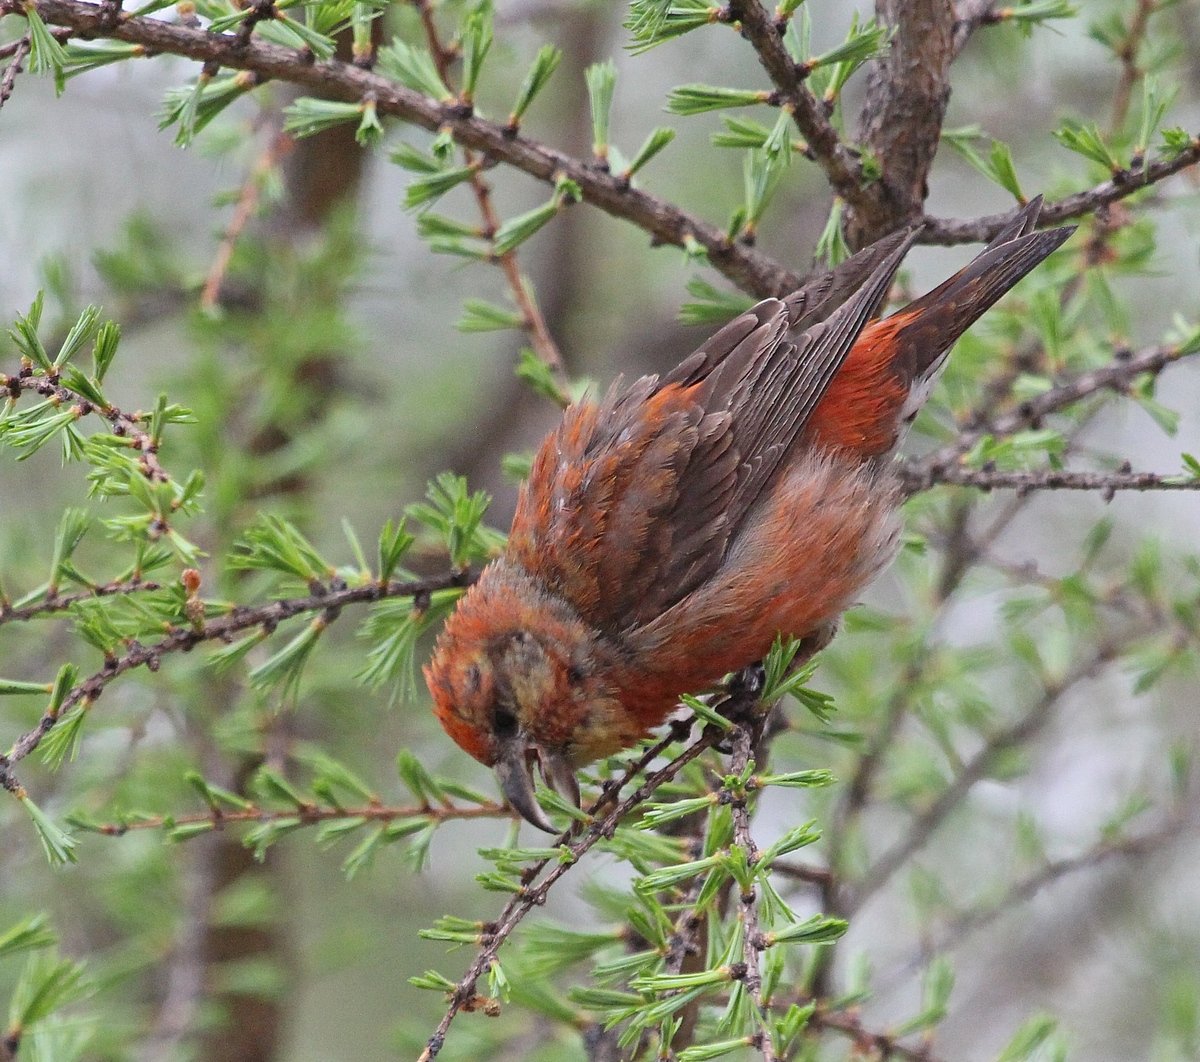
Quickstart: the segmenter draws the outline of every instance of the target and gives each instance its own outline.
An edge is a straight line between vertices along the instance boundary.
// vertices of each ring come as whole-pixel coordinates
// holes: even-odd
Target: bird
[[[509,805],[539,830],[558,832],[535,797],[534,767],[551,787],[579,805],[578,768],[635,744],[674,712],[681,695],[711,690],[726,676],[760,662],[779,635],[828,641],[841,614],[894,556],[899,539],[900,490],[893,453],[930,392],[958,336],[1073,233],[1072,226],[1038,230],[1040,196],[1026,204],[969,265],[889,317],[876,317],[920,228],[901,229],[860,251],[783,298],[767,298],[738,316],[667,374],[614,383],[603,397],[573,403],[537,450],[519,497],[505,551],[485,567],[444,624],[424,672],[436,716],[449,736],[468,754],[493,769]]]

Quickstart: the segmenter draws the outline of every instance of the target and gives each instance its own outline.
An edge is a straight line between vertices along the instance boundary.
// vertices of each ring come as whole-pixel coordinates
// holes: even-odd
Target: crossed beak
[[[505,796],[514,809],[527,821],[541,830],[553,834],[561,833],[548,818],[536,799],[534,790],[533,761],[536,761],[546,783],[577,807],[582,803],[577,779],[569,761],[562,751],[548,749],[531,740],[523,730],[519,730],[502,741],[499,756],[493,768]]]

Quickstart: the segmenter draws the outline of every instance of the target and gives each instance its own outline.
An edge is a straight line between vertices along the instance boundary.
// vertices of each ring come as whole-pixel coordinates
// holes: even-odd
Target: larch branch
[[[125,15],[113,24],[106,20],[104,6],[79,0],[38,0],[37,11],[50,24],[67,28],[77,37],[115,39],[141,45],[152,53],[169,53],[228,68],[255,71],[261,78],[286,81],[334,100],[359,102],[373,97],[378,112],[432,131],[447,128],[457,143],[482,154],[488,162],[503,162],[551,186],[562,176],[577,182],[585,201],[644,230],[656,243],[682,247],[690,239],[702,246],[714,267],[740,288],[759,297],[788,293],[798,287],[801,277],[755,249],[734,244],[725,231],[622,179],[519,133],[515,135],[504,126],[468,113],[455,101],[443,103],[408,89],[385,77],[337,59],[314,60],[311,54],[255,39],[244,41],[233,34],[224,34],[150,18]],[[13,0],[2,0],[0,13],[20,14],[24,8]]]

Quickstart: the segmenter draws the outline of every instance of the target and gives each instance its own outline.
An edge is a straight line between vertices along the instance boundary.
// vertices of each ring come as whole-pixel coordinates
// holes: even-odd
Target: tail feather
[[[865,284],[877,267],[899,247],[912,241],[914,229],[908,228],[899,230],[859,251],[829,271],[812,276],[802,287],[782,299],[787,310],[789,331],[798,334],[830,316],[832,312]],[[870,316],[874,317],[879,311],[879,302],[870,308]],[[879,301],[887,295],[885,291]]]
[[[1000,230],[997,234],[984,248],[985,252],[1009,242],[1021,236],[1027,235],[1035,230],[1043,203],[1043,197],[1040,193],[1032,199],[1020,210],[1015,218]]]
[[[933,290],[886,319],[876,321],[863,331],[811,418],[805,437],[815,444],[847,450],[865,458],[890,453],[927,398],[952,346],[965,330],[1014,285],[1069,237],[1074,228],[1035,231],[1042,200],[1037,197],[1017,214],[970,264]]]
[[[892,366],[903,381],[915,383],[937,371],[945,353],[964,332],[1021,279],[1054,251],[1076,230],[1072,226],[1033,232],[1041,197],[1033,201],[972,262],[933,290],[902,309],[886,322],[893,327],[899,349]]]

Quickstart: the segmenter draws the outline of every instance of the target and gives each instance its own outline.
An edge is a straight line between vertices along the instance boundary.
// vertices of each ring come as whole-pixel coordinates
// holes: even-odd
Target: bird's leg
[[[808,662],[811,658],[824,649],[831,643],[837,632],[839,624],[839,619],[833,619],[821,625],[801,639],[800,645],[789,669],[789,673],[793,672]]]
[[[719,704],[720,713],[735,723],[752,724],[759,732],[768,718],[774,716],[777,726],[780,722],[777,714],[769,711],[773,707],[761,704],[761,695],[764,689],[766,675],[763,663],[759,661],[733,674],[725,684],[725,697]],[[798,649],[788,669],[788,674],[793,673],[831,643],[838,629],[837,619],[823,624],[801,639]],[[728,755],[733,751],[729,739],[725,739],[713,747],[721,754]],[[756,732],[756,743],[760,735]]]
[[[765,670],[761,660],[731,675],[725,683],[723,693],[714,696],[715,706],[722,716],[737,724],[754,724],[761,721],[755,718],[760,704],[760,697],[765,685]],[[728,735],[713,747],[721,755],[732,755],[732,735]]]

